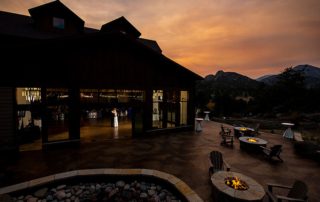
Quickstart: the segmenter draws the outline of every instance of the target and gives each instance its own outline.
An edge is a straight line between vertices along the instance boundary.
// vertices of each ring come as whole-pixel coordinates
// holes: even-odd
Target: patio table
[[[195,131],[197,132],[201,132],[202,130],[202,128],[201,124],[204,119],[202,118],[195,118],[196,122]]]
[[[206,121],[210,121],[209,115],[210,113],[210,111],[204,111],[205,115],[204,121],[205,120]]]
[[[293,131],[292,131],[291,127],[294,126],[294,123],[289,123],[283,122],[285,123],[281,123],[282,125],[287,126],[287,129],[284,131],[283,136],[284,138],[293,139],[294,135]]]

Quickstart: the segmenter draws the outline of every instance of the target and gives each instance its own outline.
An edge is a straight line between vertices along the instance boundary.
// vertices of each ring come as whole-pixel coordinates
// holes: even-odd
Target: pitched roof
[[[44,39],[55,38],[67,35],[68,34],[60,33],[46,32],[39,30],[35,29],[33,26],[33,19],[29,16],[13,13],[2,11],[0,11],[0,34],[11,36],[24,37],[36,39]],[[84,27],[84,33],[92,33],[97,32],[99,31],[97,29],[89,28]]]
[[[43,14],[47,14],[53,11],[54,10],[60,10],[66,15],[69,17],[73,18],[75,20],[84,25],[84,21],[77,15],[71,10],[62,3],[61,1],[58,0],[45,4],[32,8],[29,9],[29,12],[32,18],[37,17],[43,15]]]
[[[154,40],[146,39],[142,38],[138,38],[137,40],[148,47],[160,53],[162,52],[161,48],[160,47],[156,41]]]
[[[120,32],[124,34],[128,34],[136,38],[139,38],[141,34],[126,18],[122,16],[122,17],[116,19],[103,25],[102,26],[100,30],[103,32],[112,32],[116,31]]]

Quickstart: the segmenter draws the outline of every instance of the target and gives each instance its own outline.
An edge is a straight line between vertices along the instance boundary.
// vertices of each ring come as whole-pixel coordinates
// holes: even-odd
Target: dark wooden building
[[[121,108],[130,113],[132,120],[132,136],[148,135],[152,133],[169,130],[192,130],[194,126],[194,106],[193,101],[195,81],[203,78],[163,55],[161,49],[156,41],[140,38],[141,33],[129,22],[123,16],[102,26],[100,30],[84,27],[85,22],[59,1],[56,1],[29,9],[30,16],[26,16],[0,11],[0,41],[2,45],[2,70],[0,82],[0,150],[16,150],[19,144],[19,130],[27,126],[19,119],[26,116],[26,112],[30,111],[30,121],[41,120],[41,130],[42,144],[77,142],[81,139],[80,131],[83,112],[91,113],[93,109],[101,109],[101,111],[114,107]],[[47,139],[52,127],[52,120],[67,120],[66,126],[69,135],[61,141]]]

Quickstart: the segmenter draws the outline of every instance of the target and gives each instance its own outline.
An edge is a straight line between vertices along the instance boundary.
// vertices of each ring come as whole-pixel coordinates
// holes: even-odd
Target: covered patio
[[[309,202],[318,201],[320,197],[319,188],[320,174],[320,167],[317,162],[297,156],[294,152],[292,141],[283,138],[281,134],[262,133],[259,137],[268,141],[268,146],[276,144],[283,144],[283,149],[281,156],[284,161],[283,163],[275,161],[271,162],[262,155],[258,154],[253,154],[240,149],[239,141],[235,139],[233,148],[220,146],[221,138],[219,134],[221,123],[210,121],[205,121],[202,123],[203,129],[201,132],[182,132],[171,135],[166,134],[141,138],[108,140],[96,142],[82,142],[79,148],[60,148],[55,150],[45,151],[38,151],[20,152],[19,157],[14,161],[7,164],[6,168],[9,173],[7,180],[1,184],[1,187],[56,173],[61,172],[79,169],[94,168],[139,168],[154,169],[172,174],[181,179],[186,183],[205,201],[213,201],[211,194],[212,190],[211,182],[208,173],[209,165],[209,153],[213,150],[217,150],[223,152],[223,158],[231,165],[231,171],[242,173],[254,179],[266,189],[266,183],[278,183],[291,185],[295,179],[302,180],[308,184],[309,192]]]

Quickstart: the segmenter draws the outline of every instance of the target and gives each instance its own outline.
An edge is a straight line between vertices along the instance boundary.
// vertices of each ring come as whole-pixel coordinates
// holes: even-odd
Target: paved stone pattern
[[[320,165],[316,162],[312,160],[302,158],[294,154],[293,144],[291,140],[283,139],[282,135],[276,134],[262,133],[259,137],[268,141],[268,146],[276,144],[283,144],[283,151],[280,156],[284,159],[284,163],[274,162],[270,162],[260,154],[256,154],[250,153],[240,150],[239,141],[235,140],[233,148],[221,146],[220,144],[221,140],[219,135],[220,127],[220,123],[210,121],[202,123],[203,128],[202,132],[198,133],[192,131],[179,133],[154,136],[132,139],[121,139],[82,144],[78,149],[66,148],[68,149],[59,149],[46,152],[42,151],[38,151],[22,152],[18,160],[6,166],[12,173],[12,179],[1,186],[13,184],[57,173],[80,169],[103,168],[142,168],[159,170],[174,175],[182,180],[186,183],[205,201],[212,201],[211,190],[212,192],[212,186],[208,172],[209,165],[209,155],[210,151],[215,150],[221,151],[225,160],[231,165],[231,171],[242,173],[254,179],[266,189],[266,183],[271,183],[292,184],[296,178],[308,182],[310,202],[316,202],[320,197],[319,187],[320,177]]]

